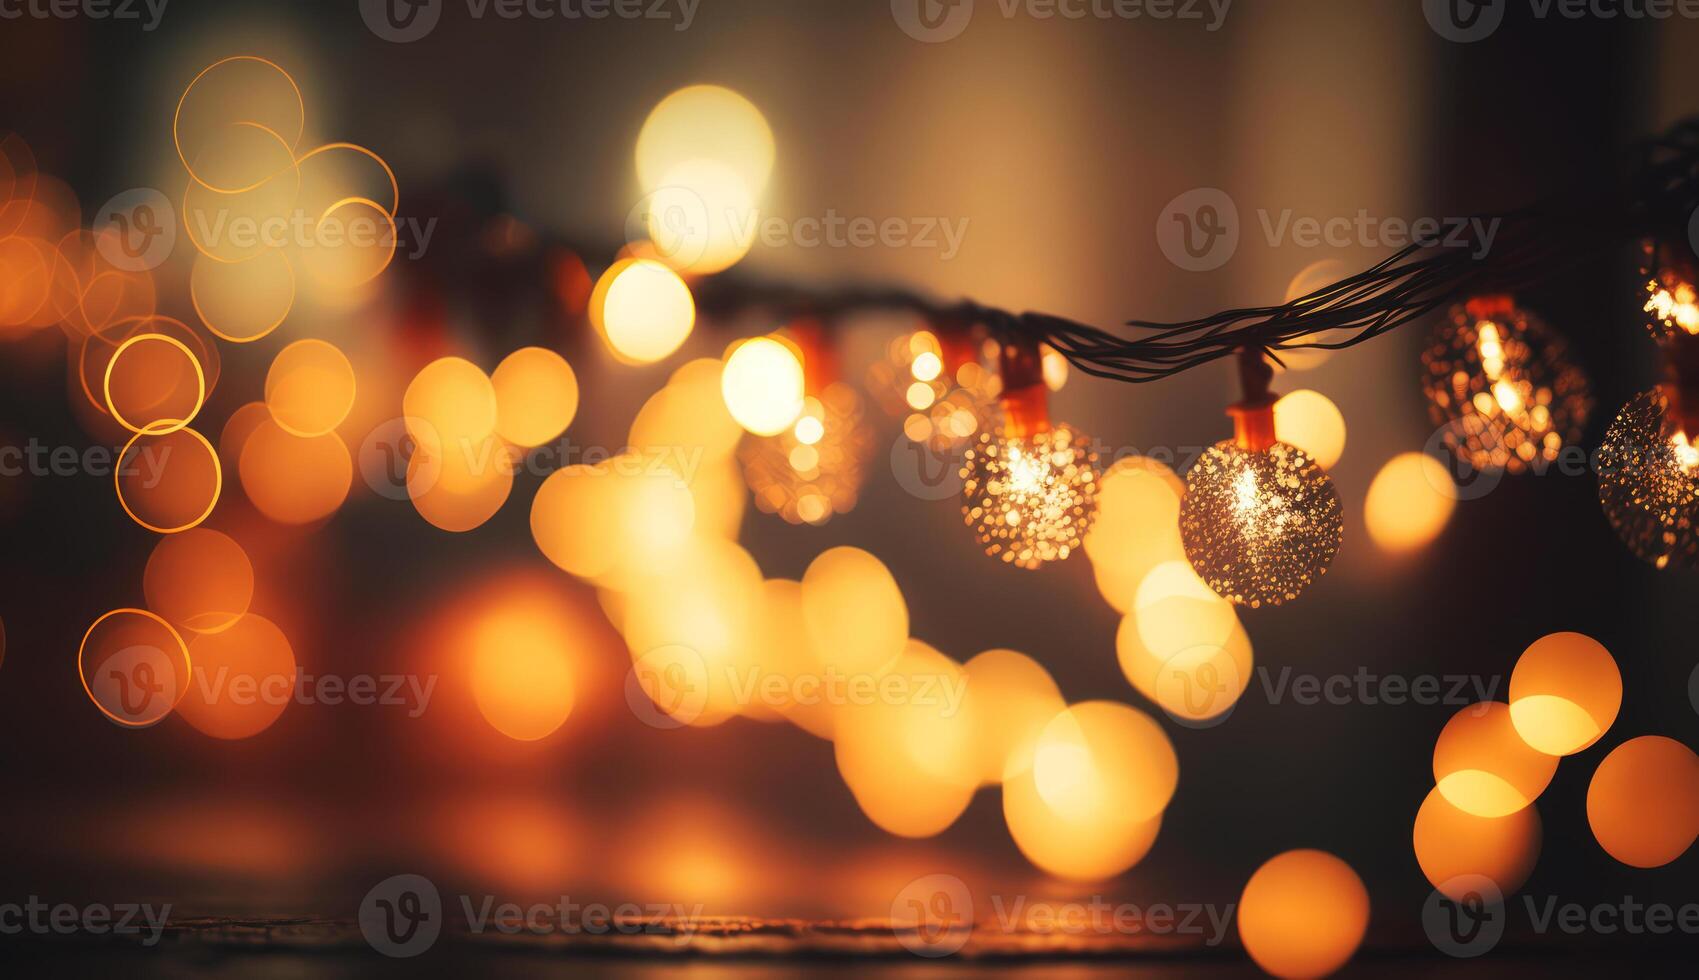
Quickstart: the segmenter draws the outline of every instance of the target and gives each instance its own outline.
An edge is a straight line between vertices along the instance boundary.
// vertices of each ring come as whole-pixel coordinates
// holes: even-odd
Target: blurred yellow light
[[[599,518],[616,507],[614,479],[605,469],[586,465],[575,465],[553,472],[540,486],[533,500],[531,522],[533,537],[545,557],[564,570],[582,578],[595,578],[611,569],[617,556],[617,529],[609,522]]]
[[[802,580],[804,614],[810,640],[824,664],[850,675],[877,677],[902,655],[908,638],[909,618],[906,602],[894,578],[882,562],[870,553],[849,546],[828,550],[809,563]]]
[[[579,391],[576,376],[569,363],[557,353],[540,347],[525,347],[510,353],[497,367],[491,378],[497,404],[497,432],[506,441],[521,447],[539,446],[559,436],[571,423],[578,409]]]
[[[1035,741],[1032,767],[1038,793],[1052,810],[1064,815],[1112,811],[1137,824],[1159,816],[1171,800],[1178,781],[1178,763],[1171,742],[1156,721],[1142,712],[1114,702],[1100,701],[1077,705],[1058,714],[1047,723]]]
[[[1342,414],[1334,403],[1324,395],[1312,390],[1304,389],[1289,393],[1278,400],[1274,408],[1276,431],[1279,440],[1304,450],[1324,469],[1331,469],[1341,457],[1346,443],[1346,425]]]
[[[648,199],[647,231],[659,257],[675,268],[696,275],[708,275],[725,270],[743,258],[754,244],[758,213],[755,191],[731,168],[715,160],[698,158],[682,162],[670,169]]]
[[[217,632],[228,628],[247,611],[254,591],[254,572],[250,560],[239,544],[223,533],[202,527],[161,538],[150,556],[144,572],[143,585],[148,607],[176,626],[194,632]]]
[[[471,362],[459,357],[445,357],[429,363],[409,382],[403,397],[403,411],[409,433],[422,446],[439,449],[459,448],[482,441],[496,430],[498,407],[494,388],[488,376]]]
[[[1084,548],[1092,563],[1098,588],[1110,605],[1122,613],[1132,612],[1139,587],[1153,568],[1165,562],[1185,560],[1185,553],[1178,529],[1180,504],[1185,485],[1163,462],[1143,457],[1129,457],[1116,462],[1105,474],[1098,491],[1098,516],[1084,540]]]
[[[1066,385],[1070,372],[1070,365],[1066,357],[1048,345],[1041,345],[1041,371],[1044,382],[1051,391],[1059,391]]]
[[[912,374],[918,381],[929,382],[939,377],[943,368],[943,363],[940,355],[930,350],[926,350],[916,356],[910,366]]]
[[[239,464],[240,482],[251,503],[264,515],[281,524],[308,524],[330,516],[343,504],[353,483],[353,461],[346,446],[335,432],[309,439],[291,435],[269,418],[257,426],[242,446]]]
[[[753,194],[760,194],[770,176],[775,156],[773,135],[764,117],[754,104],[733,90],[715,85],[694,85],[674,91],[656,105],[643,124],[636,147],[636,165],[640,183],[646,192],[665,186],[667,174],[682,163],[700,159],[710,160],[729,168]]]
[[[1173,717],[1187,722],[1203,722],[1217,717],[1234,707],[1253,679],[1254,655],[1250,639],[1235,616],[1225,638],[1213,639],[1215,628],[1210,615],[1195,616],[1202,611],[1199,603],[1177,598],[1161,605],[1167,610],[1142,616],[1136,613],[1126,616],[1116,634],[1117,657],[1123,673],[1135,688]],[[1177,612],[1183,621],[1163,628],[1172,639],[1172,652],[1159,655],[1143,641],[1140,625],[1151,618]],[[1189,635],[1207,637],[1201,640],[1185,639]]]
[[[966,709],[973,725],[972,747],[981,783],[995,784],[1029,771],[1038,737],[1050,720],[1066,706],[1058,687],[1044,667],[1028,656],[1011,650],[987,650],[964,664],[967,686]]]
[[[1364,508],[1364,516],[1371,539],[1382,549],[1394,553],[1411,551],[1430,543],[1446,526],[1456,504],[1455,482],[1443,464],[1423,452],[1408,452],[1395,457],[1382,468],[1370,485]]]
[[[690,334],[695,322],[695,305],[688,286],[670,267],[656,260],[644,258],[627,258],[616,262],[598,280],[590,302],[590,319],[617,357],[629,363],[646,364],[661,360],[676,351]]]
[[[1298,273],[1289,283],[1283,301],[1289,303],[1345,278],[1353,271],[1341,259],[1329,258],[1313,262]],[[1334,352],[1323,348],[1300,348],[1280,351],[1276,370],[1302,371],[1316,368],[1328,360]],[[1327,334],[1307,334],[1295,339],[1295,343],[1312,343],[1325,338]]]
[[[469,631],[470,680],[474,700],[487,721],[506,736],[521,741],[536,741],[556,732],[569,716],[577,699],[573,651],[567,647],[567,639],[577,633],[568,610],[541,594],[529,595],[521,593],[499,599],[477,616]]]
[[[428,522],[440,529],[454,533],[463,533],[480,527],[498,512],[509,496],[514,480],[514,464],[499,436],[491,435],[475,442],[460,442],[437,449],[420,445],[408,461],[407,490],[416,510]]]
[[[932,385],[918,381],[908,387],[905,397],[907,404],[916,411],[924,411],[934,404],[937,394]]]
[[[801,360],[791,347],[771,337],[757,337],[742,342],[735,346],[727,358],[721,380],[721,392],[729,412],[748,432],[763,436],[775,435],[789,427],[803,410],[804,376]]]
[[[1556,770],[1558,758],[1533,750],[1517,735],[1508,705],[1495,702],[1484,702],[1461,709],[1445,726],[1436,743],[1432,764],[1437,787],[1451,805],[1479,817],[1503,817],[1529,806],[1545,790]]]
[[[1612,726],[1622,703],[1621,675],[1611,654],[1598,642],[1580,633],[1560,632],[1541,638],[1524,651],[1513,670],[1509,690],[1511,720],[1524,741],[1538,751],[1555,756],[1571,755],[1590,747]]]
[[[1600,764],[1589,785],[1587,804],[1588,822],[1601,847],[1620,863],[1639,868],[1663,867],[1684,855],[1699,836],[1699,756],[1680,742],[1660,736],[1642,736],[1616,747]]]
[[[1478,817],[1454,807],[1437,787],[1427,795],[1415,819],[1412,840],[1417,861],[1430,884],[1456,902],[1468,900],[1470,891],[1481,895],[1484,882],[1506,897],[1520,888],[1534,868],[1541,847],[1542,825],[1537,806],[1529,806],[1501,818]]]
[[[835,711],[834,754],[840,773],[867,817],[887,832],[910,838],[930,837],[948,828],[965,809],[980,781],[975,765],[973,731],[961,701],[967,678],[957,663],[920,641],[909,640],[898,662],[881,678],[880,694],[867,704],[852,700]]]
[[[1312,849],[1286,852],[1266,862],[1247,882],[1239,904],[1237,917],[1240,939],[1251,958],[1265,971],[1280,978],[1319,978],[1336,972],[1352,958],[1365,936],[1370,914],[1369,896],[1359,876],[1347,863],[1330,854]]]
[[[339,348],[323,340],[305,339],[283,348],[273,360],[265,380],[265,400],[273,420],[288,433],[305,438],[317,437],[330,432],[343,422],[354,405],[356,390],[356,375],[348,359]]]
[[[176,709],[194,728],[214,738],[235,740],[253,737],[273,725],[291,702],[297,680],[297,661],[287,636],[272,621],[250,612],[241,616],[226,630],[194,636],[187,648],[196,681]]]

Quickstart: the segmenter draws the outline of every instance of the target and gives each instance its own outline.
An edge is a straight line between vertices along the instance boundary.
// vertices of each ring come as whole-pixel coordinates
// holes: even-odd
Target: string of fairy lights
[[[832,742],[839,772],[870,820],[899,837],[931,837],[952,825],[981,786],[1000,786],[1010,836],[1033,864],[1060,878],[1094,882],[1126,871],[1151,850],[1180,777],[1172,742],[1150,715],[1107,700],[1069,706],[1040,662],[1016,651],[989,650],[961,663],[910,635],[907,605],[892,573],[866,550],[836,547],[816,557],[799,581],[769,579],[737,541],[746,505],[808,527],[853,509],[872,470],[874,408],[900,418],[904,438],[961,459],[961,518],[993,561],[1028,571],[1086,554],[1104,599],[1122,615],[1115,654],[1130,684],[1180,725],[1220,724],[1250,684],[1254,655],[1239,612],[1294,602],[1328,571],[1342,544],[1345,510],[1329,473],[1340,452],[1292,434],[1302,406],[1273,392],[1277,367],[1439,316],[1415,374],[1446,449],[1462,468],[1514,474],[1535,471],[1579,442],[1594,404],[1590,382],[1559,335],[1513,293],[1633,242],[1642,243],[1637,303],[1663,352],[1668,377],[1624,406],[1600,448],[1600,503],[1625,545],[1658,568],[1699,567],[1699,265],[1683,222],[1699,208],[1699,123],[1683,123],[1651,142],[1620,181],[1504,215],[1495,248],[1406,249],[1363,272],[1309,282],[1283,302],[1176,323],[1130,322],[1122,332],[895,288],[808,288],[729,273],[751,248],[736,216],[754,212],[775,162],[772,133],[758,108],[731,90],[702,84],[675,91],[652,110],[637,141],[637,235],[593,278],[576,251],[508,223],[495,244],[550,256],[548,290],[624,366],[667,362],[704,318],[779,326],[679,366],[637,413],[622,452],[547,472],[530,504],[530,534],[548,562],[588,585],[632,656],[635,697],[662,721],[705,728],[736,716],[789,723]],[[78,654],[85,693],[109,720],[140,729],[175,713],[214,738],[251,738],[283,711],[206,702],[188,676],[213,664],[292,675],[297,657],[284,631],[254,610],[257,570],[236,539],[207,527],[229,473],[259,516],[285,527],[318,527],[347,501],[357,476],[443,532],[473,532],[508,504],[521,455],[563,436],[581,408],[574,367],[543,346],[508,351],[490,373],[456,352],[398,372],[392,338],[292,341],[271,358],[262,395],[231,413],[216,441],[198,431],[224,355],[269,336],[301,309],[358,310],[395,257],[400,187],[386,160],[356,143],[302,146],[307,102],[290,74],[264,58],[238,55],[194,75],[175,108],[172,133],[186,189],[174,207],[194,249],[186,289],[197,326],[157,312],[164,279],[125,264],[110,231],[90,232],[15,136],[0,142],[0,337],[58,325],[69,340],[73,409],[87,429],[127,440],[113,482],[123,512],[159,538],[143,579],[147,608],[114,608],[90,625]],[[1576,634],[1552,634],[1518,660],[1507,705],[1465,708],[1441,734],[1413,843],[1425,874],[1442,890],[1460,872],[1488,874],[1507,893],[1521,884],[1538,848],[1537,799],[1559,763],[1599,741],[1621,708],[1622,679],[1604,647]],[[1132,384],[1157,381],[1232,357],[1243,391],[1227,411],[1234,429],[1183,474],[1143,456],[1102,468],[1090,438],[1049,411],[1070,370]],[[573,694],[557,609],[488,610],[469,687],[486,721],[516,741],[549,738],[571,712]],[[1636,806],[1652,773],[1699,797],[1699,759],[1638,738],[1605,760],[1595,836],[1626,864],[1668,863],[1699,835],[1699,804],[1651,825]],[[752,663],[783,684],[835,675],[963,686],[961,712],[909,700],[844,711],[793,695],[750,705],[731,672]],[[1329,856],[1293,851],[1251,880],[1324,877],[1353,922],[1318,959],[1337,967],[1363,937],[1368,900],[1352,870]],[[837,343],[844,322],[868,312],[905,318],[860,388]],[[264,221],[304,213],[309,241],[243,242],[206,234],[225,219]],[[1399,548],[1425,540],[1434,529],[1405,514],[1386,525]],[[1413,453],[1388,471],[1420,484],[1438,463]],[[1503,847],[1469,849],[1489,828]],[[442,330],[424,346],[454,349]]]

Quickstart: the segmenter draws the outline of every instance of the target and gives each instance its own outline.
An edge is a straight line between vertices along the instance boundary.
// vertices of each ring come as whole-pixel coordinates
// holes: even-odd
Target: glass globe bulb
[[[874,441],[865,419],[860,397],[847,384],[833,383],[818,395],[805,397],[801,414],[790,426],[774,436],[748,438],[739,452],[746,480],[758,509],[778,516],[792,524],[822,525],[834,515],[852,510],[866,478]]]
[[[1599,498],[1607,520],[1633,554],[1658,567],[1699,568],[1699,447],[1672,421],[1664,393],[1655,389],[1639,394],[1622,409],[1610,427],[1598,454]]]
[[[1430,403],[1430,415],[1451,453],[1478,471],[1523,472],[1536,463],[1552,463],[1565,446],[1578,443],[1593,403],[1588,376],[1568,359],[1566,343],[1541,320],[1502,298],[1475,301],[1453,308],[1449,317],[1438,325],[1422,357],[1424,391]]]
[[[1342,507],[1332,481],[1318,464],[1301,449],[1276,441],[1264,452],[1249,452],[1230,439],[1209,448],[1187,474],[1187,490],[1181,505],[1180,527],[1185,553],[1200,577],[1216,592],[1235,603],[1255,608],[1293,600],[1327,571],[1340,546],[1343,533]]]
[[[1085,436],[1064,423],[1024,436],[1012,434],[1006,427],[981,434],[979,441],[965,451],[962,470],[964,520],[982,542],[988,555],[1021,568],[1036,569],[1049,562],[1065,560],[1080,547],[1097,514],[1098,461]]]

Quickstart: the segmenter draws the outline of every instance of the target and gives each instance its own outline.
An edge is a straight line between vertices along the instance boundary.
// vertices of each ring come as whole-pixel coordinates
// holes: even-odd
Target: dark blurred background
[[[754,249],[739,271],[823,283],[888,280],[1105,325],[1279,301],[1292,277],[1321,258],[1365,268],[1386,250],[1272,245],[1249,230],[1256,208],[1314,215],[1460,215],[1512,207],[1608,172],[1637,140],[1699,108],[1699,22],[1538,18],[1514,1],[1493,37],[1467,46],[1437,36],[1416,1],[1239,0],[1216,32],[1180,20],[1070,21],[980,16],[952,42],[921,44],[898,29],[887,4],[703,0],[688,31],[665,22],[472,19],[454,2],[430,37],[402,46],[370,34],[355,4],[171,0],[157,30],[90,20],[0,20],[0,127],[20,133],[91,214],[114,193],[168,179],[171,109],[194,72],[228,53],[266,54],[302,82],[312,135],[370,145],[396,169],[404,214],[475,185],[484,205],[567,241],[618,242],[636,192],[631,149],[649,107],[681,84],[717,82],[746,94],[770,120],[779,156],[766,207],[775,214],[945,216],[970,222],[959,256],[911,249]],[[518,573],[547,577],[603,637],[599,681],[556,737],[524,745],[453,714],[296,705],[258,738],[219,743],[174,719],[147,731],[122,731],[95,712],[75,679],[78,638],[106,608],[141,603],[140,576],[154,538],[126,519],[99,478],[24,479],[0,485],[0,613],[6,636],[0,679],[0,882],[11,892],[74,900],[168,899],[186,911],[351,914],[372,882],[403,870],[506,893],[663,900],[685,889],[714,911],[803,916],[883,915],[904,881],[940,870],[992,891],[1149,901],[1231,901],[1262,860],[1289,847],[1322,847],[1350,861],[1374,895],[1374,941],[1385,949],[1425,949],[1418,917],[1429,888],[1410,850],[1415,811],[1432,786],[1431,745],[1455,706],[1270,704],[1255,683],[1227,725],[1196,731],[1168,726],[1181,762],[1181,784],[1152,855],[1120,879],[1094,887],[1045,882],[1009,841],[995,791],[983,791],[957,825],[930,842],[898,841],[865,819],[834,769],[831,745],[796,729],[737,720],[709,730],[654,731],[623,709],[624,655],[592,597],[538,556],[526,523],[534,477],[490,524],[469,536],[435,533],[407,506],[361,492],[311,536],[266,526],[230,481],[212,526],[243,529],[262,576],[255,608],[275,610],[306,669],[416,670],[433,616],[473,589]],[[1300,604],[1245,616],[1259,664],[1314,674],[1472,675],[1504,692],[1516,655],[1542,634],[1576,629],[1604,642],[1624,673],[1623,713],[1600,745],[1564,762],[1539,805],[1546,841],[1526,893],[1579,902],[1690,899],[1698,856],[1649,872],[1622,867],[1593,842],[1583,807],[1591,770],[1612,746],[1641,733],[1699,742],[1690,685],[1692,577],[1654,572],[1619,546],[1600,513],[1591,475],[1512,478],[1459,508],[1439,541],[1410,558],[1389,559],[1367,543],[1360,502],[1378,468],[1431,434],[1416,372],[1423,328],[1411,327],[1276,384],[1322,390],[1344,411],[1350,439],[1334,474],[1348,508],[1346,545],[1333,571]],[[879,464],[858,508],[821,528],[797,528],[750,510],[741,539],[768,576],[796,578],[823,549],[853,543],[883,558],[908,597],[913,633],[960,660],[994,646],[1029,652],[1051,670],[1069,701],[1109,698],[1148,707],[1116,667],[1116,614],[1099,597],[1084,559],[1025,575],[984,560],[961,527],[954,503],[913,500],[882,465],[896,426],[882,422]],[[578,370],[585,399],[571,433],[581,444],[619,445],[637,408],[688,356],[717,356],[735,333],[703,321],[681,353],[652,368],[618,366],[591,333],[477,301],[478,285],[452,286],[451,336],[486,366],[522,342],[559,346]],[[1656,380],[1628,251],[1522,297],[1570,339],[1599,394],[1587,444],[1595,447],[1616,407]],[[1126,387],[1074,374],[1054,411],[1113,446],[1184,449],[1224,437],[1232,377],[1223,364],[1156,385]],[[61,335],[52,330],[0,352],[0,429],[12,440],[86,442],[66,406]],[[1178,271],[1160,252],[1153,229],[1164,203],[1195,186],[1228,190],[1248,226],[1236,258],[1209,274]],[[206,412],[219,419],[247,398],[277,347],[316,328],[300,315],[252,349],[224,348],[226,379]],[[869,358],[883,340],[850,338],[848,360]]]

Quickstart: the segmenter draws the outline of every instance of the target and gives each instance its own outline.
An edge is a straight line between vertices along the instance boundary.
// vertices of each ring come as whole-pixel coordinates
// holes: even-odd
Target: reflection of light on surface
[[[441,849],[482,887],[493,886],[539,896],[558,893],[577,868],[583,841],[579,816],[551,800],[509,794],[491,799],[482,797],[465,799],[440,810],[429,823]]]

